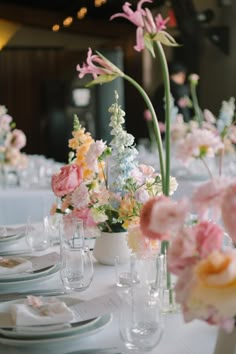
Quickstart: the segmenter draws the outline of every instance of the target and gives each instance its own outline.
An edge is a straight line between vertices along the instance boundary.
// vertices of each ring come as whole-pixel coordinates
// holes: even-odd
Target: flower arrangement
[[[191,74],[189,77],[192,102],[194,113],[193,119],[188,122],[184,122],[182,116],[178,114],[173,117],[171,128],[171,138],[175,146],[177,159],[187,166],[193,161],[197,159],[202,160],[211,178],[213,174],[205,160],[219,155],[219,174],[222,174],[222,164],[223,154],[235,152],[236,134],[236,127],[234,123],[235,111],[235,100],[232,96],[228,101],[223,101],[220,108],[219,114],[217,118],[207,109],[202,110],[199,106],[196,90],[199,80],[199,76],[196,74]]]
[[[4,165],[12,167],[23,167],[26,165],[27,161],[26,155],[20,151],[26,144],[26,137],[22,130],[16,129],[16,125],[13,121],[13,118],[7,114],[7,109],[3,104],[0,108],[0,165]]]
[[[183,200],[176,202],[165,196],[158,197],[148,201],[143,207],[141,215],[141,226],[147,237],[160,240],[167,239],[170,243],[168,254],[168,269],[176,276],[177,280],[175,288],[176,300],[182,307],[185,321],[188,322],[194,319],[201,319],[210,324],[218,325],[228,332],[232,331],[235,325],[236,308],[235,301],[236,271],[235,273],[236,251],[231,246],[224,246],[224,228],[236,244],[236,221],[234,216],[235,206],[236,185],[234,181],[223,177],[219,177],[201,185],[195,192],[190,200]],[[195,212],[195,223],[189,223],[190,212]],[[222,226],[218,223],[221,217],[223,222]],[[209,220],[209,212],[211,216]]]
[[[124,128],[125,118],[124,120],[125,113],[118,104],[118,94],[115,93],[116,101],[109,109],[111,116],[110,122],[111,132],[113,138],[108,146],[102,140],[94,141],[90,134],[82,128],[76,116],[74,122],[73,138],[69,140],[69,146],[72,150],[69,154],[69,164],[61,168],[60,172],[52,176],[52,188],[55,195],[60,198],[60,205],[54,205],[52,213],[57,212],[62,213],[69,223],[71,217],[76,217],[82,219],[87,227],[98,226],[102,231],[111,232],[118,232],[126,230],[132,225],[139,224],[140,212],[143,205],[149,198],[162,194],[161,176],[150,166],[142,164],[138,164],[137,157],[138,152],[134,145],[134,137],[126,132]],[[175,179],[171,177],[171,194],[178,187]]]

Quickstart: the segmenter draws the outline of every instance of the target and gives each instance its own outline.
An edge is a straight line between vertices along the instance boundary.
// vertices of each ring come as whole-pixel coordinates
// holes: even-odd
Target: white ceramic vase
[[[115,265],[115,261],[116,257],[119,257],[119,263],[124,263],[128,262],[131,252],[127,244],[127,232],[116,232],[112,233],[106,232],[101,232],[101,235],[96,238],[93,254],[97,261],[102,264],[107,265]]]
[[[227,333],[223,330],[220,329],[218,333],[214,354],[236,354],[236,329],[234,329],[232,333]]]

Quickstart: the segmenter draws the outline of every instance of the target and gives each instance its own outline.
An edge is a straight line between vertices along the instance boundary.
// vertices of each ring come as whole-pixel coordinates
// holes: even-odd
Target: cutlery
[[[64,295],[68,293],[65,290],[61,289],[55,289],[53,290],[36,290],[24,292],[15,292],[0,294],[0,302],[7,301],[16,300],[24,298],[28,296],[28,295],[43,296],[53,296]]]

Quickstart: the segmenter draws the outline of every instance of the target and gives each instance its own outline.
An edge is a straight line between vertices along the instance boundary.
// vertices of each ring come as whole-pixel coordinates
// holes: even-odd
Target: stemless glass
[[[139,286],[137,285],[130,288],[122,297],[122,303],[119,315],[119,323],[120,335],[127,349],[137,352],[142,353],[150,351],[156,347],[160,341],[164,330],[164,323],[160,306],[158,301],[154,302],[150,301],[149,286]]]
[[[39,251],[46,250],[49,246],[50,244],[47,231],[43,222],[32,223],[31,221],[31,217],[29,217],[28,220],[25,233],[25,238],[26,242],[32,251]]]
[[[69,218],[69,221],[66,218],[61,220],[60,231],[60,243],[61,265],[60,274],[61,278],[64,288],[68,291],[83,291],[89,287],[93,278],[93,264],[89,248],[84,244],[84,232],[83,221],[76,218]]]

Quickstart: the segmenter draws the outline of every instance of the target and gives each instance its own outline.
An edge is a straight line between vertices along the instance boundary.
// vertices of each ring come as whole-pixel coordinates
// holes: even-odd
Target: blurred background
[[[123,1],[119,0],[4,0],[0,0],[0,104],[5,105],[19,128],[23,130],[27,137],[27,144],[24,151],[29,154],[41,154],[60,162],[66,162],[68,154],[67,141],[71,134],[74,113],[76,113],[95,138],[109,140],[108,122],[110,117],[107,109],[114,101],[114,89],[119,90],[120,102],[126,113],[127,130],[135,136],[137,143],[148,135],[144,114],[145,105],[137,91],[128,83],[118,79],[108,84],[87,89],[83,88],[87,81],[78,79],[76,66],[86,60],[88,47],[99,51],[142,85],[151,96],[156,88],[162,81],[159,60],[153,60],[148,52],[137,53],[133,48],[135,41],[135,27],[121,17],[110,22],[109,18],[113,14],[122,11]],[[185,64],[189,73],[200,74],[199,97],[201,108],[207,108],[217,115],[222,101],[236,95],[236,44],[236,2],[232,0],[182,0],[162,1],[155,0],[151,3],[144,4],[155,14],[160,12],[164,17],[169,16],[168,30],[181,46],[176,48],[164,47],[168,61],[177,60]],[[135,10],[138,1],[129,0]]]

